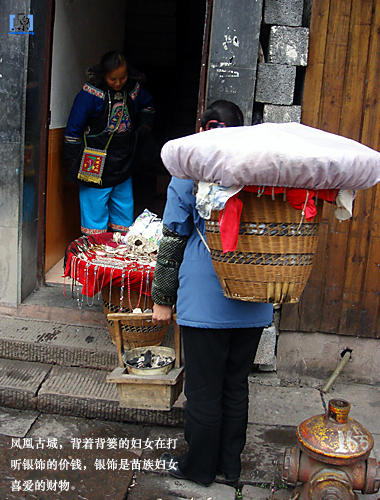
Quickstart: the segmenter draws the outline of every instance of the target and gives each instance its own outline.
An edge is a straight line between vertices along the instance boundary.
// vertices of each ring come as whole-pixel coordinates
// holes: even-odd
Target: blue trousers
[[[79,185],[79,193],[81,217],[81,231],[85,234],[97,234],[106,232],[110,230],[115,231],[125,232],[134,221],[134,202],[133,195],[132,178],[129,178],[119,185],[107,188],[97,188],[84,185]]]
[[[235,480],[239,478],[241,470],[241,454],[245,445],[248,416],[248,376],[251,370],[263,328],[203,329],[188,327],[181,327],[183,337],[186,373],[185,382],[186,407],[185,438],[188,444],[188,451],[177,460],[182,473],[191,480],[205,484],[212,483],[217,472],[225,474],[228,479]]]

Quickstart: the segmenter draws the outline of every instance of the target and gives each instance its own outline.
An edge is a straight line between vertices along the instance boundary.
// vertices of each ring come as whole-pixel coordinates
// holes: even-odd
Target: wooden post
[[[120,367],[124,367],[124,362],[123,358],[124,348],[122,335],[120,319],[114,319],[115,338],[117,350],[118,352],[119,365]]]

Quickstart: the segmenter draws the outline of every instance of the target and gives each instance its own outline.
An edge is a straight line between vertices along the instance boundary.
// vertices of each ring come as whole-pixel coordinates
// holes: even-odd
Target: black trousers
[[[185,438],[188,444],[188,451],[178,459],[179,469],[191,480],[207,484],[213,481],[217,472],[223,473],[230,479],[238,479],[241,469],[241,453],[245,445],[248,416],[248,376],[251,370],[263,328],[204,329],[189,327],[182,327],[185,361],[185,394],[187,398],[186,409]]]

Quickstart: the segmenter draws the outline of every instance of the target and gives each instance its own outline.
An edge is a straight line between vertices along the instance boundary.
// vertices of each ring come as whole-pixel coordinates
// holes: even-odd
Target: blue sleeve
[[[96,96],[90,94],[82,89],[77,95],[74,101],[67,123],[65,135],[69,138],[78,138],[82,136],[90,117],[97,115],[101,111],[103,104],[103,100]]]
[[[195,197],[192,193],[193,185],[193,180],[183,180],[173,177],[168,187],[167,194],[167,199],[163,217],[163,224],[172,231],[182,236],[190,237],[194,229],[193,208],[195,201]]]
[[[137,96],[134,101],[135,111],[138,118],[138,125],[144,125],[151,129],[154,123],[154,115],[155,111],[153,98],[147,90],[141,87],[140,88]]]
[[[136,101],[135,99],[135,108],[136,112],[139,112],[144,110],[149,111],[154,111],[154,102],[152,97],[149,92],[145,89],[141,87],[140,88]]]

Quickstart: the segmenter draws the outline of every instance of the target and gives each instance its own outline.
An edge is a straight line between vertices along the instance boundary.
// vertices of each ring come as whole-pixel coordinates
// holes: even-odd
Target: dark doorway
[[[206,0],[144,0],[137,2],[127,0],[127,10],[125,51],[132,65],[147,76],[146,87],[154,97],[156,109],[155,127],[153,134],[160,147],[168,140],[195,132],[205,16]],[[159,160],[156,164],[145,167],[134,177],[136,213],[147,208],[161,216],[166,196],[166,189],[170,176]]]

